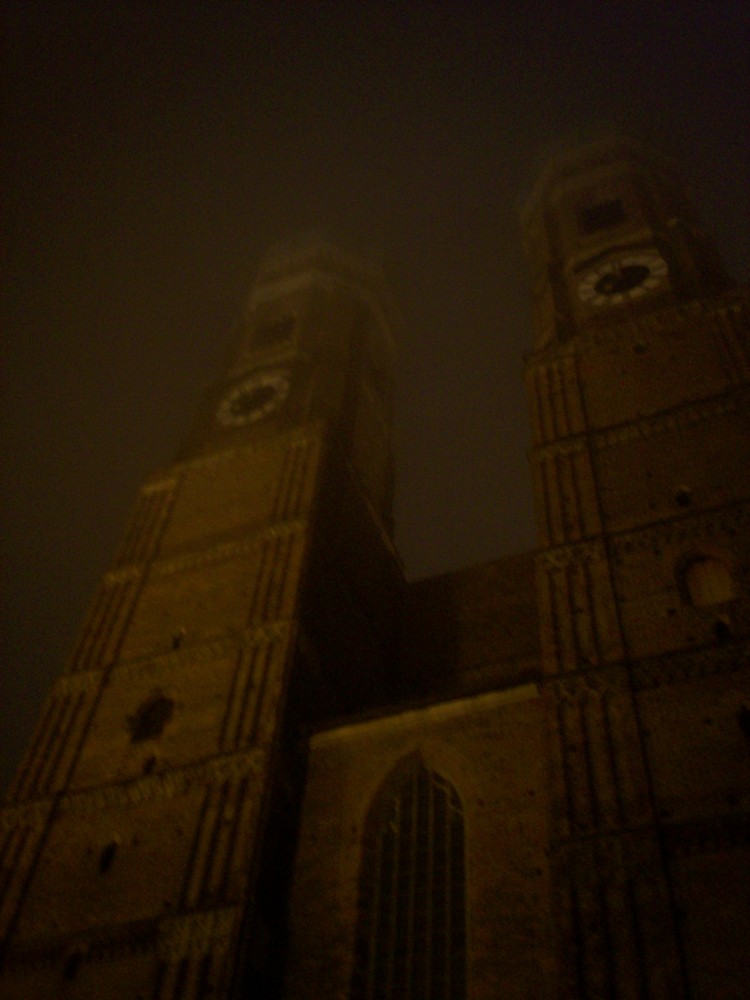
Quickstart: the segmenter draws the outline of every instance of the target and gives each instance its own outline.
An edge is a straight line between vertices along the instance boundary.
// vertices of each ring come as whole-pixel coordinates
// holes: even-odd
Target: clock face
[[[603,262],[585,273],[578,285],[578,294],[582,301],[598,306],[631,302],[650,293],[664,281],[667,274],[667,264],[661,256],[654,251],[644,251],[639,253],[629,253]]]
[[[271,369],[255,373],[232,388],[220,403],[217,412],[217,418],[223,425],[240,426],[258,421],[275,410],[284,402],[289,390],[290,371],[286,369]]]

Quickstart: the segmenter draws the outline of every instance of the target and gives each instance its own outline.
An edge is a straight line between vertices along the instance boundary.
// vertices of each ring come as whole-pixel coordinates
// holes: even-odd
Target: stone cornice
[[[259,770],[265,750],[259,746],[248,750],[213,757],[177,768],[140,777],[133,780],[72,791],[56,798],[57,811],[60,816],[89,816],[112,810],[123,809],[149,801],[174,799],[190,793],[193,789],[230,780],[243,778]],[[0,831],[23,826],[36,828],[47,821],[56,800],[52,797],[4,807],[0,812]]]
[[[662,307],[652,312],[641,313],[636,319],[623,317],[621,322],[614,322],[602,327],[584,323],[573,337],[563,342],[555,342],[527,355],[525,361],[526,370],[564,358],[585,353],[594,345],[610,346],[619,345],[629,349],[648,335],[670,333],[682,327],[694,325],[697,321],[718,319],[734,323],[739,317],[750,323],[750,290],[740,287],[713,298],[696,299],[686,303]]]
[[[181,459],[165,470],[160,470],[142,488],[141,492],[147,492],[152,483],[167,483],[167,477],[174,478],[186,472],[218,465],[245,455],[250,459],[254,453],[265,447],[265,442],[253,441],[243,444]],[[322,441],[325,431],[324,421],[311,421],[303,427],[298,426],[286,431],[279,431],[274,438],[277,447],[301,447],[312,446]]]
[[[613,551],[618,554],[627,554],[639,551],[653,551],[654,546],[677,545],[719,537],[730,538],[739,527],[746,527],[750,522],[750,501],[744,499],[733,504],[705,511],[692,510],[681,517],[674,517],[611,534]]]
[[[59,799],[59,814],[80,816],[97,814],[112,809],[123,809],[146,801],[174,799],[186,795],[195,788],[230,780],[243,778],[258,770],[265,751],[257,747],[246,751],[214,757],[178,768],[152,774],[130,781],[71,792]]]
[[[139,579],[147,569],[151,577],[164,577],[250,554],[260,545],[269,540],[289,537],[305,530],[308,522],[302,518],[258,528],[249,537],[243,536],[216,542],[212,545],[180,554],[157,558],[149,562],[127,565],[120,569],[110,571],[104,574],[103,583],[105,587],[113,587]]]
[[[579,541],[537,550],[534,557],[539,567],[543,569],[559,569],[572,564],[606,559],[605,538],[609,541],[615,555],[626,554],[643,550],[652,551],[655,545],[668,545],[681,544],[723,536],[729,537],[740,527],[745,527],[750,521],[750,500],[743,499],[732,504],[703,511],[692,509],[680,516],[672,517],[587,538]]]
[[[576,885],[592,887],[604,880],[608,886],[627,884],[636,872],[640,881],[659,881],[662,872],[657,833],[663,837],[668,853],[674,856],[688,856],[727,851],[743,847],[750,843],[750,813],[708,818],[700,818],[658,827],[654,824],[616,829],[609,828],[581,837],[559,840],[552,845],[552,864],[561,865],[566,877]]]
[[[592,697],[599,698],[607,695],[620,693],[631,688],[624,660],[613,664],[608,663],[583,671],[544,677],[541,682],[543,691],[560,701],[580,704]]]
[[[747,392],[747,387],[731,386],[718,395],[647,415],[609,427],[581,433],[552,442],[532,447],[529,451],[530,461],[539,462],[559,456],[585,451],[588,441],[594,451],[602,451],[631,440],[645,439],[662,434],[674,433],[721,416],[738,412],[738,396]]]
[[[536,562],[542,569],[560,569],[572,564],[606,560],[606,552],[602,536],[595,538],[539,550],[535,555]]]
[[[667,850],[675,856],[691,856],[729,851],[750,845],[750,813],[745,812],[732,815],[690,820],[663,827]]]
[[[622,660],[564,674],[547,675],[540,680],[543,692],[562,701],[582,703],[593,697],[603,697],[620,692],[631,687],[636,691],[645,691],[664,685],[691,681],[703,677],[733,673],[750,667],[750,641],[746,640],[722,645],[713,645],[691,650],[675,651],[630,662]]]
[[[593,888],[603,881],[609,886],[622,886],[628,884],[635,876],[641,884],[656,884],[663,878],[663,873],[655,825],[648,824],[635,827],[607,828],[581,836],[557,840],[552,844],[551,859],[553,866],[558,868],[565,880],[579,887]]]
[[[100,684],[105,668],[111,669],[119,679],[136,679],[145,675],[160,673],[171,668],[210,662],[237,654],[243,650],[273,643],[287,635],[297,626],[293,619],[280,619],[262,624],[223,638],[181,646],[179,649],[160,654],[106,664],[97,669],[66,673],[59,676],[51,688],[50,696],[62,696],[92,690]]]
[[[571,454],[582,453],[586,451],[588,436],[584,434],[576,434],[554,442],[532,446],[528,451],[529,460],[538,464],[544,461]]]
[[[186,553],[182,555],[157,559],[150,564],[149,573],[151,577],[162,577],[203,567],[210,564],[225,561],[250,554],[260,545],[267,541],[287,537],[303,532],[307,526],[306,520],[296,519],[291,521],[279,523],[263,528],[251,537],[235,539],[216,543],[210,547]]]
[[[591,436],[593,446],[597,450],[602,450],[629,440],[649,438],[661,434],[678,432],[694,425],[728,414],[736,413],[738,409],[737,396],[741,393],[735,386],[717,396],[646,416],[639,419],[602,430],[594,431]]]
[[[666,654],[637,661],[632,668],[633,685],[636,691],[644,691],[668,684],[689,681],[706,676],[733,673],[750,667],[750,640],[725,645],[705,647],[700,649]]]
[[[240,907],[234,906],[188,913],[115,925],[44,940],[24,942],[12,947],[6,959],[1,975],[16,976],[27,974],[39,969],[61,965],[73,954],[79,954],[84,962],[98,963],[133,954],[155,952],[161,960],[171,963],[224,951],[241,917]]]
[[[195,958],[226,948],[240,915],[237,906],[215,910],[200,911],[163,920],[159,923],[159,932],[157,942],[157,952],[162,959],[172,962],[185,958]]]
[[[53,798],[31,800],[18,804],[10,804],[0,807],[0,832],[4,832],[21,827],[39,830],[45,826],[53,809],[55,802]]]

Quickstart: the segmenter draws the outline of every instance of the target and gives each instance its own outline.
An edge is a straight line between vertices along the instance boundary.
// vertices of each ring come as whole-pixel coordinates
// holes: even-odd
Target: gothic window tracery
[[[463,806],[455,789],[443,776],[427,768],[420,754],[412,754],[397,766],[373,800],[365,826],[359,890],[359,912],[351,1000],[393,1000],[409,996],[426,1000],[461,1000],[465,997],[465,879]]]

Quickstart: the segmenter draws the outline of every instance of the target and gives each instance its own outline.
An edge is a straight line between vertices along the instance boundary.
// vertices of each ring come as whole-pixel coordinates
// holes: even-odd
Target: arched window
[[[737,597],[729,567],[722,559],[706,555],[698,555],[686,562],[682,569],[682,582],[686,597],[689,603],[697,607],[705,607],[730,601]]]
[[[413,754],[398,765],[375,796],[366,820],[359,888],[359,910],[351,1000],[399,1000],[405,996],[426,1000],[462,1000],[465,996],[465,887],[464,824],[462,804],[454,787],[438,773],[428,770],[419,754]]]

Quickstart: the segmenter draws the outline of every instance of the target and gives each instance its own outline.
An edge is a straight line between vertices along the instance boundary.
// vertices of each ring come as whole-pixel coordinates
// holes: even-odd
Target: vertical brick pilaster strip
[[[549,469],[547,480],[547,486],[549,491],[546,498],[551,531],[551,540],[553,545],[564,543],[566,536],[564,521],[564,506],[562,498],[562,488],[560,466],[561,457],[556,454],[547,459]]]
[[[538,388],[538,368],[526,370],[525,378],[527,389],[527,394],[530,401],[530,417],[532,436],[532,441],[538,444],[542,442],[543,436],[542,422]]]
[[[558,488],[558,496],[560,528],[561,532],[560,541],[565,542],[572,540],[576,533],[576,526],[578,518],[575,500],[575,495],[570,458],[569,454],[561,454],[556,457]]]
[[[550,733],[550,745],[553,783],[552,800],[552,813],[555,837],[560,840],[571,836],[571,824],[574,813],[574,801],[570,763],[564,742],[559,738],[565,727],[566,704],[560,694],[550,686],[547,691],[549,714],[554,716],[554,732]]]
[[[106,582],[101,587],[87,620],[69,667],[71,672],[79,672],[106,666],[110,663],[118,646],[131,611],[138,588],[137,579],[132,579]]]
[[[26,887],[30,871],[36,858],[38,847],[48,825],[52,805],[49,801],[30,817],[18,818],[13,822],[7,816],[1,828],[2,847],[0,858],[2,881],[0,888],[0,938],[5,938],[9,933],[17,912],[18,906]]]
[[[558,437],[569,437],[572,432],[568,402],[566,361],[564,361],[555,365],[554,371],[556,418],[556,428]]]
[[[269,683],[274,658],[275,644],[268,643],[258,647],[255,652],[254,661],[254,686],[251,698],[247,699],[242,707],[242,714],[239,720],[237,732],[237,747],[247,746],[260,741],[262,733],[260,725],[265,704],[265,698]]]
[[[261,620],[259,611],[262,601],[262,595],[266,585],[266,576],[269,571],[273,550],[273,538],[262,537],[260,541],[257,561],[255,568],[255,579],[248,609],[248,626],[253,626],[259,624]]]
[[[30,790],[34,785],[36,774],[43,762],[46,748],[52,738],[61,713],[64,709],[64,700],[53,694],[49,696],[30,748],[12,783],[8,798],[9,802],[20,801],[28,797]]]
[[[91,606],[68,666],[70,673],[106,667],[113,660],[127,625],[143,574],[145,563],[155,555],[175,496],[176,481],[170,481],[146,488],[140,497],[114,567],[122,573],[125,567],[134,567],[123,576],[105,578]]]
[[[577,563],[571,559],[565,565],[560,575],[561,588],[560,593],[561,614],[559,619],[560,625],[560,637],[564,644],[563,662],[565,670],[571,672],[580,670],[582,666],[582,655],[576,609],[577,593],[576,595],[575,581],[577,570]]]
[[[718,345],[718,349],[728,381],[737,385],[745,383],[750,377],[750,345],[745,341],[746,333],[745,325],[738,321],[739,312],[732,312],[715,315],[713,325],[714,335]]]
[[[550,632],[550,643],[555,651],[555,662],[553,666],[545,665],[548,673],[554,672],[555,667],[558,672],[563,673],[577,669],[578,664],[575,652],[575,643],[572,620],[570,616],[570,599],[568,575],[568,566],[551,566],[546,569],[549,585],[551,620],[549,624]]]
[[[248,818],[249,811],[252,807],[252,789],[250,779],[245,778],[237,782],[233,790],[231,806],[231,817],[228,825],[226,841],[226,849],[221,866],[217,868],[214,874],[214,890],[218,899],[225,901],[233,901],[241,896],[243,887],[233,873],[240,870],[241,861],[247,853],[246,849],[251,840]]]
[[[611,804],[613,815],[614,825],[623,825],[626,821],[626,812],[623,794],[623,767],[616,750],[613,732],[612,707],[611,703],[613,696],[608,690],[602,694],[601,705],[603,740],[603,756],[607,760],[612,776],[612,782],[613,800]]]
[[[638,753],[637,726],[634,716],[630,692],[625,688],[621,691],[613,692],[608,700],[609,742],[611,748],[610,752],[615,760],[622,808],[625,822],[632,825],[648,822],[651,818],[645,776],[642,761]]]
[[[265,570],[258,596],[258,601],[255,612],[256,616],[256,622],[261,623],[269,620],[274,592],[278,587],[286,568],[283,556],[288,540],[288,536],[284,537],[275,536],[267,544],[267,558],[265,564]]]
[[[201,902],[210,905],[221,901],[220,893],[225,883],[224,877],[228,861],[231,844],[231,838],[237,807],[237,788],[240,782],[226,782],[222,790],[222,798],[212,833],[211,845],[207,856],[200,889]]]
[[[54,737],[54,744],[50,749],[48,764],[40,776],[39,781],[34,790],[35,794],[46,794],[58,790],[62,782],[66,770],[65,765],[71,761],[75,752],[76,738],[80,733],[85,720],[85,708],[87,697],[85,691],[70,696],[70,704],[67,716]]]
[[[609,571],[609,565],[602,551],[598,551],[590,561],[588,571],[590,591],[592,598],[592,618],[602,662],[609,662],[621,660],[625,654],[623,639],[615,609],[615,596],[612,589],[612,578]]]
[[[248,869],[247,860],[255,846],[255,835],[262,806],[261,797],[258,791],[258,777],[250,776],[244,780],[238,792],[237,807],[232,835],[232,848],[229,855],[224,890],[225,895],[233,899],[236,891],[239,895],[244,895]]]
[[[598,658],[593,628],[593,620],[590,589],[585,560],[576,560],[571,562],[568,571],[570,594],[569,604],[574,635],[576,663],[577,669],[584,669],[596,663]]]
[[[184,1000],[184,989],[187,961],[183,960],[173,963],[166,963],[161,967],[153,995],[153,1000]]]
[[[597,594],[592,569],[592,564],[590,558],[582,561],[580,565],[581,583],[581,599],[585,608],[585,615],[587,631],[587,640],[588,654],[591,664],[600,665],[606,662],[604,654],[602,639],[599,629],[599,617],[597,613]]]
[[[540,548],[551,544],[551,532],[547,507],[545,500],[546,492],[546,463],[538,457],[531,455],[530,464],[533,480],[533,487],[535,504],[537,515],[537,529]]]
[[[210,851],[216,824],[220,815],[224,793],[224,787],[209,785],[205,790],[203,803],[197,821],[183,884],[181,896],[180,909],[189,910],[198,905],[201,895],[204,874]]]
[[[543,564],[541,560],[537,559],[536,567],[537,592],[539,596],[540,626],[540,640],[542,664],[543,671],[548,675],[555,675],[560,672],[561,667],[556,638],[558,628],[557,624],[553,573],[552,569]]]
[[[23,859],[26,852],[26,847],[31,835],[31,831],[27,825],[19,825],[3,832],[0,847],[0,937],[4,934],[8,922],[14,911],[20,880],[18,876],[23,869]]]
[[[586,432],[586,423],[582,400],[582,391],[579,376],[577,358],[574,354],[564,359],[563,366],[566,406],[568,417],[569,434],[579,434]]]
[[[592,692],[587,702],[586,711],[588,722],[588,741],[590,748],[590,765],[592,772],[594,790],[599,807],[598,823],[605,828],[614,828],[618,824],[621,813],[619,798],[616,785],[617,781],[617,770],[611,754],[611,745],[609,741],[608,725],[602,696],[597,692]]]
[[[153,557],[158,547],[162,531],[174,500],[177,483],[175,479],[145,486],[141,493],[126,531],[124,540],[113,565],[115,569],[144,562]]]
[[[71,694],[67,694],[60,699],[53,726],[50,727],[47,738],[36,756],[35,765],[25,790],[31,796],[44,793],[50,774],[76,712],[76,698]]]
[[[237,749],[240,744],[240,735],[243,719],[247,711],[248,702],[256,700],[259,681],[257,674],[256,662],[258,658],[258,646],[254,645],[240,650],[222,725],[222,732],[220,740],[221,749],[227,752]]]
[[[273,502],[271,516],[272,523],[279,523],[287,518],[288,497],[295,466],[299,458],[299,445],[293,442],[287,449],[283,458]]]
[[[70,661],[69,670],[74,672],[87,670],[92,659],[92,648],[95,644],[97,632],[107,615],[112,596],[111,589],[102,584],[96,595],[85,620],[81,634]]]
[[[601,532],[602,526],[597,505],[590,445],[576,452],[571,457],[574,467],[574,473],[581,514],[581,534],[585,537],[591,537]]]
[[[571,807],[570,819],[572,832],[590,828],[593,818],[591,809],[590,786],[590,776],[587,769],[580,706],[574,701],[566,699],[560,707],[560,736],[562,743],[562,757],[567,788],[565,798]]]
[[[554,420],[549,387],[549,368],[541,365],[537,370],[537,396],[539,404],[541,435],[540,443],[544,444],[554,439]]]

